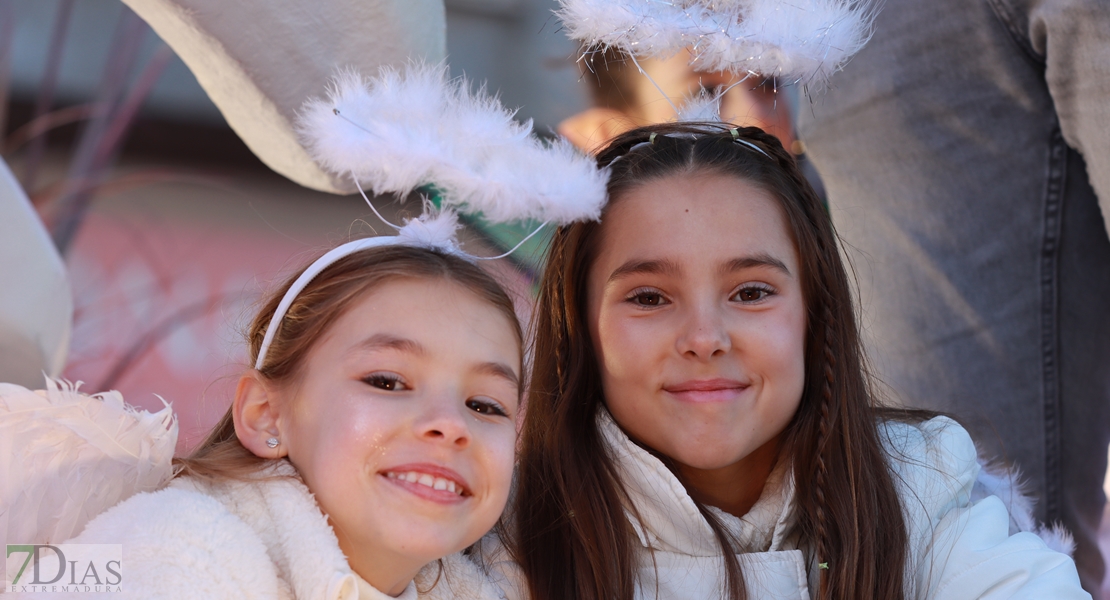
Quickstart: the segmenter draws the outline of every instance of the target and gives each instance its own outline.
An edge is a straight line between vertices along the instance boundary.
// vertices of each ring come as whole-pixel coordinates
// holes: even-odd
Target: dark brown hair
[[[813,563],[823,564],[818,599],[893,599],[903,597],[907,534],[897,490],[876,425],[877,415],[864,363],[849,282],[828,213],[787,152],[774,137],[756,128],[731,129],[726,125],[671,125],[643,127],[616,137],[598,156],[598,163],[613,170],[608,189],[610,203],[623,202],[632,188],[675,174],[717,173],[737,177],[764,189],[779,202],[798,254],[807,316],[804,389],[799,408],[784,433],[782,451],[796,472],[815,476],[795,478],[797,529]],[[638,543],[626,516],[627,496],[595,422],[603,397],[599,370],[586,319],[586,276],[598,253],[600,223],[588,222],[562,227],[555,233],[536,306],[534,364],[520,451],[515,509],[507,541],[514,558],[525,572],[532,600],[632,600],[635,591]],[[732,541],[708,511],[701,507],[722,547],[727,576],[724,587],[729,599],[748,597]]]
[[[296,298],[287,311],[267,352],[266,359],[259,372],[265,378],[280,385],[296,381],[312,347],[328,329],[365,294],[391,281],[404,278],[439,279],[458,284],[500,310],[510,324],[518,342],[522,344],[523,338],[512,301],[501,286],[487,272],[459,257],[428,249],[399,245],[390,245],[361,250],[340,259],[317,275]],[[187,458],[174,460],[179,473],[209,479],[241,479],[249,477],[274,460],[256,456],[241,444],[235,432],[231,408],[208,436]],[[267,297],[251,324],[247,336],[251,366],[255,363],[272,316],[285,293],[299,275],[299,271]]]

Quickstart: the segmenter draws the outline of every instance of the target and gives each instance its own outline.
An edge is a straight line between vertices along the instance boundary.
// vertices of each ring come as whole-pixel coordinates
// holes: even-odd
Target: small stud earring
[[[266,440],[266,444],[270,449],[276,448],[279,444],[279,439],[275,437],[271,437]]]

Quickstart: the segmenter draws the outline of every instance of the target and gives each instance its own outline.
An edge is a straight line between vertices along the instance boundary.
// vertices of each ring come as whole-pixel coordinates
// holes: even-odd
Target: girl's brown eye
[[[636,303],[645,306],[657,306],[663,303],[663,298],[659,293],[646,292],[637,295],[635,298]]]
[[[764,293],[762,290],[754,289],[747,289],[740,292],[739,296],[742,301],[754,301],[762,298]]]
[[[407,388],[402,380],[395,375],[389,374],[374,374],[364,378],[363,381],[373,387],[386,391],[400,391]]]
[[[766,298],[772,294],[772,291],[761,287],[756,287],[746,287],[741,289],[733,296],[734,300],[741,302],[757,302]]]
[[[466,406],[471,410],[477,413],[489,416],[508,416],[506,412],[497,403],[487,399],[474,398],[466,401]]]

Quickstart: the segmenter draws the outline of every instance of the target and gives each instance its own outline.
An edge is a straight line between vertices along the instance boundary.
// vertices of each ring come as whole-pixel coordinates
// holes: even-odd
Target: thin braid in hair
[[[570,338],[567,328],[568,319],[566,313],[566,305],[563,298],[563,291],[565,287],[565,274],[558,272],[559,284],[552,287],[554,297],[552,305],[563,313],[556,321],[561,322],[562,330],[557,341],[553,346],[556,361],[555,366],[557,377],[557,397],[563,397],[565,384],[564,361],[564,346]],[[560,247],[559,252],[565,252],[564,248]]]
[[[829,565],[829,537],[825,522],[826,516],[825,512],[826,492],[828,476],[826,458],[831,426],[830,407],[833,401],[834,370],[836,363],[836,357],[832,350],[831,341],[833,337],[832,318],[831,311],[826,304],[823,317],[825,321],[824,336],[824,380],[821,398],[819,431],[817,443],[817,457],[818,467],[816,479],[817,561],[819,565],[826,565],[825,569],[819,566],[819,583],[818,599],[825,600],[829,595],[829,582],[831,565]]]

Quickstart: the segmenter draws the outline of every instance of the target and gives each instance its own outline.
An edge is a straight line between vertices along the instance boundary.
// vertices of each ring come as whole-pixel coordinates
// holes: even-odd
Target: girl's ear
[[[285,457],[288,453],[287,446],[281,438],[279,414],[279,399],[275,389],[256,370],[251,369],[242,376],[238,383],[232,409],[232,413],[236,434],[243,446],[259,457],[271,459]]]

